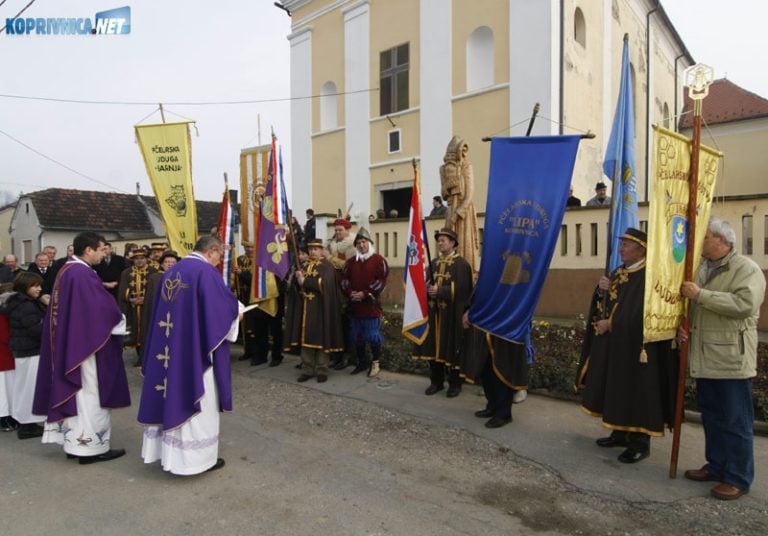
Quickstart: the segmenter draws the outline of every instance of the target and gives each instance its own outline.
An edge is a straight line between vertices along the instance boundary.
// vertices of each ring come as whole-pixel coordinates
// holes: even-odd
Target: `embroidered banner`
[[[620,89],[611,134],[607,145],[603,167],[604,174],[612,181],[612,224],[610,240],[611,254],[609,265],[611,272],[622,264],[619,248],[620,238],[629,227],[638,228],[638,214],[636,173],[634,149],[635,138],[634,127],[634,111],[630,68],[628,39],[624,40]]]
[[[197,239],[197,220],[191,172],[191,144],[187,122],[149,125],[140,125],[135,127],[136,135],[163,222],[170,247],[183,257],[191,252]]]
[[[654,125],[653,167],[650,180],[647,263],[644,302],[644,341],[651,342],[674,338],[684,313],[684,301],[679,291],[683,281],[688,227],[687,214],[689,191],[691,140],[674,132]],[[700,149],[694,263],[694,274],[698,267],[703,241],[710,215],[712,199],[721,153],[702,145]]]
[[[549,266],[560,231],[580,137],[576,136],[543,136],[539,137],[493,138],[492,142],[482,257],[478,281],[469,314],[470,322],[479,328],[509,341],[529,344],[531,321]]]

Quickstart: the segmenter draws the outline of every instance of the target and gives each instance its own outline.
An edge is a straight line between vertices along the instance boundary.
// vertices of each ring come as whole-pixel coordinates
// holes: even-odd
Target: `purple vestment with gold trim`
[[[223,283],[220,273],[202,258],[190,254],[166,272],[160,282],[154,301],[152,314],[146,336],[143,364],[144,383],[139,410],[138,421],[146,425],[160,425],[167,431],[179,427],[200,411],[200,401],[204,394],[203,373],[213,365],[219,401],[220,411],[232,411],[232,393],[230,359],[230,342],[225,339],[239,313],[237,298]]]
[[[122,357],[123,337],[112,333],[113,328],[121,322],[122,314],[113,297],[103,286],[100,278],[92,268],[82,262],[70,261],[63,266],[58,274],[44,320],[37,380],[32,413],[47,416],[48,422],[57,422],[69,417],[77,415],[76,394],[82,387],[80,367],[86,359],[95,354],[100,402],[101,407],[111,409],[130,406],[130,396],[126,373]]]

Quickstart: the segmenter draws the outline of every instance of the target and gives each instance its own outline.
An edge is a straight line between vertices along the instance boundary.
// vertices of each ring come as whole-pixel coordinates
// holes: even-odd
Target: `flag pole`
[[[686,78],[689,98],[693,101],[693,130],[690,160],[689,189],[689,197],[687,211],[688,226],[686,239],[686,249],[684,269],[684,281],[692,281],[694,277],[693,270],[696,230],[697,202],[700,146],[703,99],[707,96],[711,78],[712,70],[704,65],[698,64],[686,70]],[[673,438],[670,462],[669,477],[676,478],[679,454],[681,427],[683,417],[685,392],[690,335],[690,319],[687,306],[682,323],[682,329],[687,335],[680,345],[678,377],[673,430]]]
[[[433,277],[431,262],[431,256],[425,218],[422,212],[421,218],[422,226],[422,237],[424,244],[425,251],[427,259],[427,280],[432,283]],[[420,181],[418,181],[418,169],[416,159],[412,158],[412,165],[414,173],[415,183],[419,189],[418,195],[421,196],[420,187]]]

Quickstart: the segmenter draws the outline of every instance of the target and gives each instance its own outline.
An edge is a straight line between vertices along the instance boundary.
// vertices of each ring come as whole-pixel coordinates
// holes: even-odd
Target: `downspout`
[[[680,119],[678,109],[678,95],[679,91],[678,78],[678,63],[679,59],[685,57],[686,55],[685,53],[681,53],[675,58],[674,63],[674,81],[675,85],[674,100],[674,131],[677,132],[680,130],[678,129]]]
[[[658,11],[659,7],[655,7],[646,14],[646,57],[647,61],[646,78],[646,113],[645,126],[646,130],[645,143],[645,201],[648,201],[648,193],[650,171],[649,166],[650,160],[649,155],[651,134],[650,129],[651,89],[651,83],[650,79],[651,69],[651,64],[650,19],[654,12]]]
[[[563,120],[564,122],[564,77],[565,73],[564,62],[564,6],[565,0],[560,0],[560,12],[559,16],[560,22],[559,34],[560,62],[559,91],[559,117],[558,121],[559,127],[559,133],[561,136],[564,132]]]

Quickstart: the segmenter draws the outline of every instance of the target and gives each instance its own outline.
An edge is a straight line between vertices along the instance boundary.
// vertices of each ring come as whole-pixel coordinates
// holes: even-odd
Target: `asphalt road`
[[[756,438],[757,480],[749,495],[727,504],[707,496],[710,485],[683,480],[682,470],[703,463],[703,435],[699,425],[684,425],[679,478],[670,480],[667,469],[671,437],[654,440],[651,458],[633,466],[618,463],[619,449],[599,449],[593,440],[606,432],[574,404],[535,395],[513,409],[515,422],[499,430],[488,430],[471,414],[484,406],[478,387],[468,386],[457,399],[423,396],[426,378],[383,372],[377,380],[335,372],[326,384],[296,384],[295,357],[277,368],[249,367],[247,363],[233,362],[235,412],[222,417],[220,454],[228,462],[222,470],[192,477],[177,477],[163,472],[157,463],[145,466],[140,458],[141,428],[135,420],[141,379],[135,368],[129,370],[134,406],[113,413],[113,445],[129,450],[125,458],[84,467],[66,458],[60,448],[33,440],[18,441],[13,433],[0,434],[0,535],[59,534],[190,534],[328,535],[663,534],[768,534],[768,437]]]

